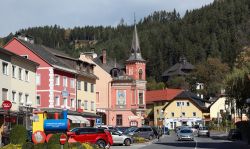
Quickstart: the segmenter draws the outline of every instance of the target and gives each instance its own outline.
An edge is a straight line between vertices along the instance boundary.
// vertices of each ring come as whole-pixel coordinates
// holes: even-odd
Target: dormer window
[[[118,69],[115,69],[111,70],[111,73],[112,77],[118,77],[119,75],[119,70]]]
[[[143,72],[141,68],[139,71],[139,79],[142,80],[142,78]]]

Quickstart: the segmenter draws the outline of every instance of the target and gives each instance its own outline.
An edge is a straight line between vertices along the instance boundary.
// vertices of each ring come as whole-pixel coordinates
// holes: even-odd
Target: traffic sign
[[[60,144],[63,145],[67,142],[67,136],[64,134],[63,133],[60,137]]]
[[[5,110],[10,110],[12,106],[12,103],[8,100],[4,100],[2,104],[2,108]]]
[[[35,144],[44,143],[46,139],[46,134],[42,131],[37,131],[33,133],[32,136],[32,140]]]

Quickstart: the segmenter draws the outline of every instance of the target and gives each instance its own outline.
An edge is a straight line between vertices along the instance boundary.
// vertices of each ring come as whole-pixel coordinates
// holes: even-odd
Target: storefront
[[[202,124],[203,120],[200,118],[172,118],[168,119],[165,119],[164,123],[165,127],[168,127],[170,129],[174,129],[179,126],[187,125],[189,126],[198,125]]]

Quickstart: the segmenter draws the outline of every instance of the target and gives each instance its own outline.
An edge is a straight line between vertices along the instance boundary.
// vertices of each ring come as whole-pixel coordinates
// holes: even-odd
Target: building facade
[[[1,125],[5,121],[14,123],[25,124],[27,129],[30,123],[27,118],[27,114],[34,108],[36,108],[36,80],[35,82],[36,76],[36,68],[40,65],[23,57],[15,54],[5,49],[0,48],[0,71],[1,69],[0,76],[0,89],[1,105],[4,100],[9,100],[12,104],[10,111],[10,118],[7,120],[2,117],[7,116],[5,111],[1,109],[0,113],[1,115]]]
[[[209,112],[207,108],[205,106],[205,101],[204,101],[193,93],[192,93],[188,91],[183,91],[178,95],[170,102],[163,108],[165,117],[164,123],[165,127],[168,127],[169,129],[173,129],[177,127],[178,126],[186,125],[190,126],[197,125],[204,125],[207,120],[206,115],[210,113]]]

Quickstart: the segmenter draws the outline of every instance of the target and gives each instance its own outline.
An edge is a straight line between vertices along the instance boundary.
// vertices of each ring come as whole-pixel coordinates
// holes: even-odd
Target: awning
[[[73,124],[74,123],[80,123],[80,121],[76,116],[72,115],[67,115],[67,118],[71,120]]]
[[[81,116],[76,116],[79,121],[80,119],[80,123],[90,124],[89,120],[88,120],[85,118]]]

